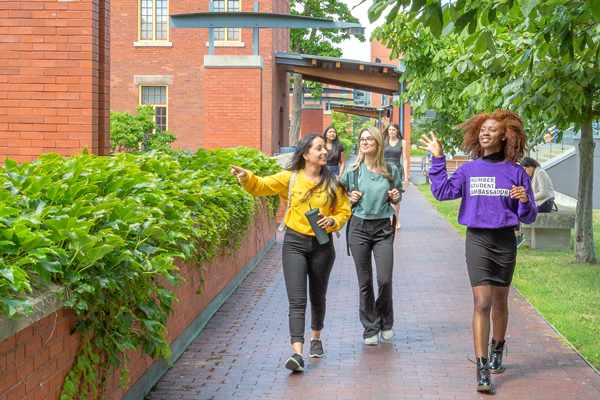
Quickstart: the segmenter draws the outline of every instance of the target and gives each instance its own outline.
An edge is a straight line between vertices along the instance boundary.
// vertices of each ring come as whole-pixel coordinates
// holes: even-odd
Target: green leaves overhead
[[[112,367],[124,365],[123,385],[127,382],[127,358],[125,350],[141,348],[147,355],[169,357],[170,351],[165,338],[167,317],[172,311],[173,301],[177,301],[170,286],[177,287],[182,278],[174,264],[177,258],[200,267],[218,254],[227,254],[238,247],[257,208],[257,200],[246,192],[229,173],[229,163],[241,165],[261,175],[274,173],[279,169],[274,161],[255,150],[239,147],[235,149],[164,154],[152,152],[141,155],[121,154],[109,157],[99,157],[87,154],[66,158],[53,154],[43,155],[35,162],[19,164],[7,158],[0,176],[0,313],[13,319],[32,314],[32,308],[25,296],[44,283],[55,282],[65,287],[64,306],[74,309],[77,320],[76,330],[83,344],[72,372],[65,381],[63,399],[82,398],[96,390],[98,370],[108,376]],[[279,197],[272,197],[268,200],[271,216],[278,210]],[[108,363],[99,368],[99,352],[106,352]]]

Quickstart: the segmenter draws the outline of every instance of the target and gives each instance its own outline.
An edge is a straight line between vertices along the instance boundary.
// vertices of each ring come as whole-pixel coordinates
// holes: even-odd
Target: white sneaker
[[[394,336],[394,334],[393,329],[389,329],[391,330],[387,330],[381,331],[381,336],[383,340],[391,340]]]
[[[365,345],[373,345],[375,346],[379,344],[379,339],[378,335],[375,335],[368,338],[364,339]]]

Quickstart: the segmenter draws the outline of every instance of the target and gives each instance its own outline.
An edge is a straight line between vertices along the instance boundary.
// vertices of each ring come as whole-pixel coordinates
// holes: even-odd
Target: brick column
[[[0,3],[0,51],[3,55],[0,60],[0,158],[9,157],[20,162],[32,161],[42,153],[55,152],[67,156],[79,152],[86,146],[93,153],[101,155],[109,154],[109,26],[110,0],[35,1],[5,0]]]
[[[312,133],[322,135],[324,128],[323,124],[324,120],[323,112],[323,106],[319,104],[305,104],[302,108],[302,118],[300,134],[300,138]]]

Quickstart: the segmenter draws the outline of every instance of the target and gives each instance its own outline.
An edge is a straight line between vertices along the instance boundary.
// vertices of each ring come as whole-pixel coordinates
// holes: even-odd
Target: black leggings
[[[315,236],[304,235],[287,227],[282,248],[282,260],[284,277],[289,303],[289,327],[292,344],[298,342],[304,343],[305,318],[307,302],[307,276],[309,285],[308,289],[311,305],[311,329],[317,331],[323,330],[326,307],[326,294],[330,275],[335,259],[335,251],[333,241],[330,234],[330,242],[320,245]]]

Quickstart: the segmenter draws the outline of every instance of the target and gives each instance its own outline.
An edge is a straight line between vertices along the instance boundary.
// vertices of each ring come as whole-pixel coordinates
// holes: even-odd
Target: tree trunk
[[[293,78],[294,82],[293,91],[292,115],[291,119],[289,137],[289,146],[296,146],[298,143],[301,123],[302,109],[303,85],[302,79],[302,75],[294,73]]]
[[[593,237],[593,188],[594,152],[595,144],[593,140],[593,132],[591,123],[586,123],[581,125],[581,140],[579,146],[580,163],[579,178],[578,201],[576,211],[575,232],[574,251],[575,263],[597,263]]]

